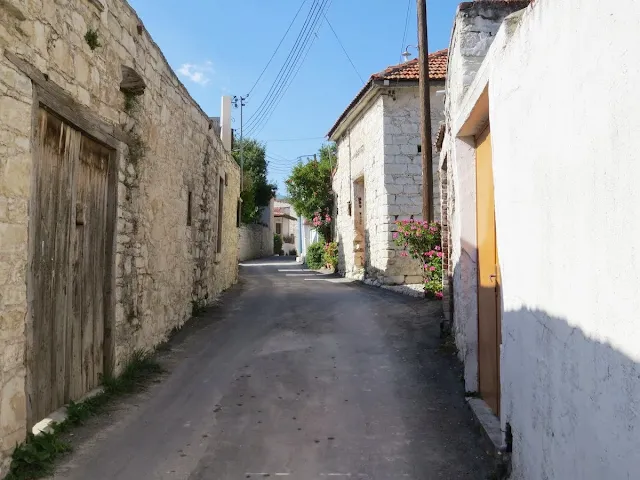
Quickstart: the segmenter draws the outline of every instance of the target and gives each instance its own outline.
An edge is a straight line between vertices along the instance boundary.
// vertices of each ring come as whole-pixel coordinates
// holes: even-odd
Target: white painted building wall
[[[636,479],[640,470],[640,331],[638,317],[640,310],[640,250],[637,243],[640,232],[640,165],[638,161],[640,121],[640,44],[635,40],[640,29],[640,4],[634,0],[603,2],[595,0],[539,0],[520,17],[513,18],[499,33],[452,126],[452,137],[466,134],[485,97],[481,93],[488,84],[488,110],[492,133],[498,251],[502,278],[502,340],[501,371],[503,428],[508,422],[513,431],[513,480]],[[463,232],[458,208],[472,208],[470,196],[456,198],[458,232]],[[473,292],[472,278],[461,279],[455,287]],[[457,165],[458,176],[472,165]],[[453,146],[463,140],[451,138]]]
[[[445,135],[440,156],[440,167],[446,160],[449,192],[446,208],[448,212],[450,236],[450,262],[452,266],[453,291],[445,284],[445,301],[448,302],[448,295],[453,295],[454,310],[451,324],[459,355],[464,365],[465,387],[467,391],[476,391],[478,387],[477,357],[478,353],[477,299],[476,209],[475,205],[476,187],[474,142],[452,136],[451,128],[461,109],[460,105],[485,57],[505,17],[524,7],[527,3],[481,2],[461,4],[457,11],[449,49],[444,115],[446,126]]]
[[[352,278],[364,279],[364,271],[355,266],[353,251],[355,233],[353,213],[355,209],[353,198],[353,181],[364,176],[365,188],[365,207],[367,227],[378,222],[374,212],[382,211],[384,195],[383,185],[384,173],[383,167],[384,153],[383,114],[383,97],[376,97],[371,105],[337,143],[337,151],[338,161],[333,183],[333,188],[338,196],[337,202],[338,212],[336,220],[336,233],[339,249],[338,272]],[[377,238],[382,232],[374,231],[368,233],[366,241],[366,250],[371,243],[379,245],[387,237]],[[384,268],[386,263],[379,257],[372,262],[377,267]],[[348,211],[348,202],[351,202],[351,216]]]
[[[364,202],[366,230],[365,241],[366,275],[373,283],[380,284],[420,283],[422,279],[419,262],[409,258],[401,257],[392,237],[396,220],[422,217],[422,193],[421,154],[417,148],[421,144],[419,91],[417,85],[381,89],[381,94],[376,95],[360,116],[337,142],[338,166],[333,182],[333,187],[338,196],[338,211],[336,229],[339,245],[338,271],[348,277],[364,279],[365,270],[356,266],[354,261],[355,215],[357,198],[354,192],[353,182],[364,177],[365,198]],[[443,106],[442,97],[438,92],[444,89],[444,82],[432,82],[431,91],[433,132],[437,132],[438,125],[443,119]],[[434,190],[436,219],[440,217],[438,162],[434,163]],[[351,216],[347,203],[351,201]]]

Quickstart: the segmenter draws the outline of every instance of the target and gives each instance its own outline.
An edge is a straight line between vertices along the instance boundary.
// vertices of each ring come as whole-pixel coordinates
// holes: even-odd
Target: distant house
[[[395,222],[400,219],[421,218],[422,204],[422,182],[419,83],[419,67],[416,59],[389,68],[373,75],[338,119],[327,136],[337,144],[338,155],[337,168],[333,177],[333,188],[336,195],[336,236],[339,243],[338,272],[353,278],[369,278],[372,282],[388,284],[420,283],[421,279],[420,266],[413,260],[400,256],[392,238]],[[441,94],[445,84],[447,64],[447,49],[429,54],[431,112],[434,138],[443,117],[443,99]],[[437,219],[440,211],[439,194],[438,162],[434,159],[434,205]]]
[[[283,249],[286,255],[291,251],[296,249],[296,236],[299,235],[298,230],[298,219],[295,211],[290,203],[280,200],[276,200],[274,203],[274,207],[273,214],[275,233],[281,235],[283,242]],[[277,254],[279,252],[273,252]]]

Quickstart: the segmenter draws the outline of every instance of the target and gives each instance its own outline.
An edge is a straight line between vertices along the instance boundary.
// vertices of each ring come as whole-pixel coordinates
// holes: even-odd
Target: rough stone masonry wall
[[[266,226],[258,224],[242,225],[239,233],[240,237],[239,242],[239,260],[242,261],[266,257],[274,254],[274,243],[272,230]]]
[[[417,148],[421,144],[419,91],[417,86],[383,89],[381,94],[352,125],[350,132],[343,134],[338,143],[338,165],[333,184],[338,197],[337,231],[340,243],[338,271],[348,276],[362,278],[364,273],[354,267],[353,244],[355,229],[353,216],[348,215],[347,201],[352,200],[352,215],[355,211],[355,200],[352,189],[352,182],[364,175],[365,187],[366,234],[366,277],[375,284],[391,284],[420,283],[422,279],[420,266],[417,261],[399,256],[400,248],[394,244],[393,235],[396,220],[422,218],[422,179],[421,154]],[[432,82],[430,89],[432,109],[432,142],[443,119],[442,97],[436,93],[444,88],[443,82]],[[440,194],[438,160],[434,154],[434,209],[436,220],[440,218]]]
[[[386,200],[383,179],[383,163],[384,159],[383,144],[383,97],[377,97],[373,103],[337,142],[338,156],[338,167],[333,180],[333,187],[338,197],[337,207],[336,232],[339,250],[338,272],[352,278],[364,279],[364,271],[354,264],[354,248],[355,226],[354,222],[355,206],[353,187],[353,181],[364,176],[365,196],[365,238],[366,266],[369,273],[386,269],[386,260],[380,251],[387,235],[379,226],[380,220],[379,215]],[[351,216],[348,211],[348,202],[352,202]]]
[[[399,255],[401,249],[394,244],[392,237],[396,220],[422,219],[422,155],[417,146],[421,145],[419,88],[415,87],[396,88],[393,95],[384,96],[384,182],[387,195],[385,212],[380,212],[380,227],[386,235],[381,238],[382,243],[380,249],[387,262],[385,277],[378,280],[386,283],[413,284],[422,282],[422,274],[419,262]],[[432,145],[435,140],[439,125],[443,118],[443,110],[442,96],[436,93],[444,88],[444,82],[431,82],[430,89],[432,133]],[[440,185],[438,159],[434,148],[433,161],[433,191],[434,217],[436,221],[440,221]]]
[[[26,276],[29,202],[32,164],[32,83],[4,54],[14,54],[48,75],[48,80],[115,128],[136,133],[147,150],[142,159],[130,154],[124,144],[118,155],[119,167],[116,273],[115,368],[120,368],[133,348],[150,348],[163,339],[172,328],[181,325],[190,315],[193,301],[205,303],[237,280],[237,243],[236,212],[239,189],[239,169],[210,127],[209,119],[188,94],[144,28],[133,10],[122,0],[3,0],[0,4],[0,210],[0,449],[1,475],[11,448],[26,435],[25,363],[26,359]],[[125,113],[125,100],[120,88],[122,64],[134,68],[143,78],[147,87],[136,107]],[[219,179],[225,177],[222,252],[216,253]],[[100,46],[92,51],[84,37],[89,29],[97,29]],[[186,226],[188,192],[192,194],[192,226]]]

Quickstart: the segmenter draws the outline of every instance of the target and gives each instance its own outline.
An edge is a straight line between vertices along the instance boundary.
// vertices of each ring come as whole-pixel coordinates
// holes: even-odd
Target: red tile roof
[[[372,75],[371,79],[380,80],[419,80],[419,71],[418,58],[397,65],[391,66],[379,73]],[[446,49],[429,54],[429,80],[445,80],[446,78],[448,55],[448,50]]]
[[[355,107],[365,94],[372,86],[374,82],[387,80],[396,82],[409,81],[415,82],[419,80],[419,71],[418,58],[396,65],[387,67],[384,71],[373,74],[365,85],[358,93],[354,99],[340,116],[327,135],[329,138],[331,136],[353,108]],[[448,50],[444,49],[429,54],[429,77],[430,81],[444,81],[446,78],[448,59]]]

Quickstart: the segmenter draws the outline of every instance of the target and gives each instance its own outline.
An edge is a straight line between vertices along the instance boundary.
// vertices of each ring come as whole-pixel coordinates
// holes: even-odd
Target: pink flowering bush
[[[404,249],[399,255],[419,260],[422,264],[424,287],[428,297],[442,299],[442,265],[443,253],[441,249],[441,227],[439,223],[416,220],[404,220],[395,222],[397,231],[392,235],[396,244]]]

